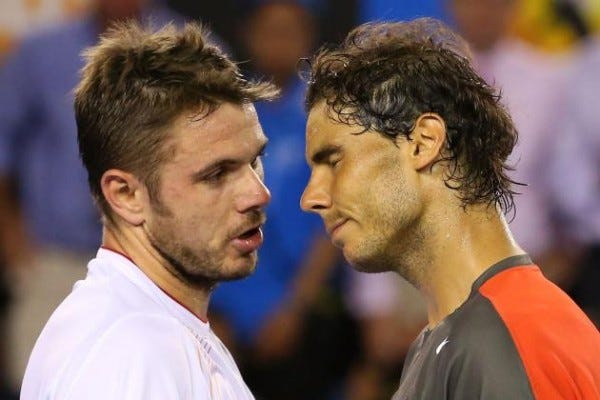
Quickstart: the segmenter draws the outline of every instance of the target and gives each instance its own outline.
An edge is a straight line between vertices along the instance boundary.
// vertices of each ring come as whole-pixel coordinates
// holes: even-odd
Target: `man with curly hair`
[[[192,23],[178,31],[172,24],[156,32],[132,22],[112,28],[97,45],[86,52],[87,63],[74,96],[80,155],[87,170],[89,187],[102,215],[104,229],[101,249],[89,264],[87,277],[78,283],[48,321],[31,354],[20,397],[25,400],[36,399],[253,399],[229,352],[212,331],[206,317],[210,294],[218,282],[242,278],[253,272],[262,240],[261,226],[265,223],[264,209],[271,197],[264,184],[261,154],[267,141],[258,121],[253,102],[272,98],[277,92],[271,85],[243,80],[236,65],[208,42],[202,28]]]
[[[513,211],[513,189],[506,161],[517,140],[517,132],[496,91],[473,71],[465,42],[444,25],[430,18],[410,22],[369,24],[356,28],[338,48],[321,50],[310,62],[306,156],[312,173],[300,203],[304,210],[320,214],[333,243],[341,248],[351,266],[365,272],[395,271],[419,289],[427,303],[428,325],[411,345],[394,399],[600,399],[600,334],[583,312],[561,290],[545,278],[527,254],[512,238],[503,214]]]

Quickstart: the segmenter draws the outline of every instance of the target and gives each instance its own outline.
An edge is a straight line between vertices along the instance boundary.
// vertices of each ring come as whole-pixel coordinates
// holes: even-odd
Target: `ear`
[[[118,215],[124,220],[131,225],[138,226],[145,222],[144,212],[145,208],[148,203],[145,185],[143,185],[133,174],[116,169],[110,169],[103,174],[101,180],[101,186],[104,197],[114,213]]]
[[[420,171],[430,166],[440,157],[446,138],[446,128],[444,120],[438,114],[432,113],[426,113],[418,117],[413,130],[410,135],[410,140],[408,142],[410,149],[410,159],[414,169]]]

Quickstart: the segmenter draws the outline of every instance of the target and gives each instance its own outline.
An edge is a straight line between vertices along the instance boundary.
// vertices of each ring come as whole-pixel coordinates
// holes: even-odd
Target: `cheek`
[[[188,230],[196,231],[198,236],[206,238],[210,238],[216,236],[218,232],[222,232],[227,222],[224,216],[216,210],[207,209],[209,210],[203,210],[193,213],[182,223],[186,225]]]
[[[203,246],[218,247],[225,239],[231,226],[232,198],[232,188],[228,186],[220,188],[208,188],[200,185],[188,184],[173,179],[162,187],[162,196],[163,202],[171,211],[173,216],[162,221],[163,228],[169,231],[171,237],[180,242],[193,247]]]
[[[189,245],[200,243],[209,243],[217,237],[223,236],[219,232],[223,231],[224,219],[216,211],[195,205],[191,206],[181,207],[175,211],[175,217],[170,222],[170,229],[174,237],[176,236],[178,240]]]
[[[371,209],[375,208],[375,211],[379,217],[381,223],[394,224],[395,222],[404,223],[414,218],[414,214],[418,213],[421,203],[419,193],[417,187],[410,174],[408,174],[396,165],[390,166],[381,166],[378,170],[377,176],[373,178],[366,191],[365,191],[369,197],[367,204]]]
[[[352,168],[340,168],[336,173],[332,183],[331,191],[334,201],[336,197],[351,198],[355,202],[367,199],[372,185],[374,176],[364,169],[359,167]]]
[[[394,184],[390,184],[383,190],[387,190],[387,196],[384,197],[385,200],[381,206],[385,211],[386,215],[386,219],[393,222],[395,229],[403,229],[408,226],[412,226],[415,222],[419,220],[422,213],[424,204],[417,188],[405,177],[400,177],[395,180]]]

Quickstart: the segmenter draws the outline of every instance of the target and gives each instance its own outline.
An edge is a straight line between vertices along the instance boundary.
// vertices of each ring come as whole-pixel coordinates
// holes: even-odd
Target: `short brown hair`
[[[114,167],[133,173],[147,186],[152,200],[156,202],[158,195],[158,168],[169,156],[163,144],[167,135],[167,127],[184,112],[197,112],[197,118],[204,118],[224,102],[237,104],[272,99],[278,91],[270,84],[245,80],[240,74],[238,67],[216,47],[207,42],[205,29],[192,22],[179,29],[171,24],[156,31],[132,21],[115,25],[101,38],[97,46],[87,49],[84,53],[87,62],[82,71],[82,78],[75,92],[75,111],[80,155],[88,173],[88,180],[92,194],[105,216],[111,216],[110,208],[103,196],[99,182],[104,172]]]
[[[418,117],[426,112],[437,113],[444,119],[447,129],[447,142],[443,157],[451,166],[445,185],[456,190],[464,205],[479,203],[498,204],[506,213],[514,208],[512,181],[506,173],[511,168],[506,162],[517,140],[517,132],[509,115],[500,101],[500,95],[473,70],[470,60],[470,51],[465,41],[441,22],[427,17],[408,22],[370,23],[355,28],[338,48],[323,49],[310,60],[310,73],[306,104],[309,110],[321,101],[325,101],[335,119],[348,124],[361,126],[366,130],[372,129],[393,140],[401,135],[409,139]]]

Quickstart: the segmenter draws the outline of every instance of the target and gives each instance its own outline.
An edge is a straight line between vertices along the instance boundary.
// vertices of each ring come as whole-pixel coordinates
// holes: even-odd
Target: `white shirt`
[[[96,258],[89,263],[87,278],[76,283],[72,292],[55,311],[42,332],[31,355],[24,379],[21,394],[21,400],[84,399],[88,400],[127,399],[153,400],[188,399],[238,400],[254,398],[244,382],[234,361],[227,349],[211,330],[208,323],[203,322],[157,287],[141,270],[125,257],[108,250],[100,249]]]

